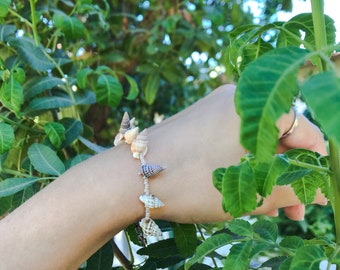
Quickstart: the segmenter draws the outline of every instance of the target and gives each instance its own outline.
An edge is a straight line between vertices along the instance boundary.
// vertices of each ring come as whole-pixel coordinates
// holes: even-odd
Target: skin
[[[113,236],[130,224],[136,222],[144,216],[144,207],[138,198],[143,192],[143,182],[138,174],[140,165],[139,160],[133,159],[128,145],[123,144],[106,151],[72,168],[47,187],[6,217],[0,221],[1,240],[0,245],[0,269],[75,269]],[[228,214],[223,212],[221,205],[221,194],[213,187],[211,173],[216,168],[237,164],[246,151],[239,145],[239,119],[235,112],[233,98],[235,86],[226,84],[192,106],[170,118],[148,129],[148,153],[146,157],[147,162],[167,165],[166,170],[150,180],[150,191],[165,203],[165,207],[151,211],[151,218],[186,223],[200,223],[227,220],[231,218]],[[304,209],[289,186],[274,187],[273,194],[266,198],[262,206],[254,211],[251,215],[266,214],[275,216],[278,208],[285,208],[286,215],[293,219],[303,219]],[[294,147],[303,147],[326,154],[322,133],[303,117],[299,115],[299,124],[292,134],[280,141],[279,152]],[[293,113],[284,115],[277,123],[281,134],[289,129],[294,119]],[[314,203],[326,204],[325,198],[318,192]]]

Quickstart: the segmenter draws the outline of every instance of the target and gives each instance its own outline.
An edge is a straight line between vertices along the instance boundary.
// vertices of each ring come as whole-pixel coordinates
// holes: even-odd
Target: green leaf
[[[79,70],[77,73],[77,85],[80,87],[78,88],[84,89],[86,88],[88,81],[88,76],[94,71],[90,68],[86,68]]]
[[[145,255],[156,258],[163,258],[165,253],[168,256],[173,256],[178,254],[178,250],[174,239],[173,238],[169,238],[167,239],[150,244],[146,247],[142,248],[137,251],[137,254],[141,255]]]
[[[3,105],[13,112],[14,112],[17,117],[19,116],[21,110],[21,106],[23,103],[23,89],[19,82],[15,80],[13,75],[11,74],[10,78],[9,80],[4,82],[1,87],[0,90],[0,100]]]
[[[28,156],[33,166],[38,172],[51,175],[58,176],[65,172],[65,167],[63,163],[54,151],[48,147],[42,144],[37,143],[33,143],[28,149]]]
[[[62,79],[55,77],[49,76],[45,76],[47,77],[34,77],[29,80],[23,85],[24,93],[24,98],[26,101],[39,94],[46,90],[48,90],[54,87],[65,84],[65,83]]]
[[[13,200],[13,196],[7,196],[5,197],[0,197],[0,216],[2,216],[11,211],[13,203],[12,200]]]
[[[86,154],[79,154],[77,155],[70,160],[69,160],[66,162],[67,166],[67,168],[70,168],[88,159],[94,155]]]
[[[304,242],[302,238],[297,236],[288,236],[281,240],[281,241],[279,245],[284,248],[287,249],[288,249],[295,253],[300,247],[304,246]]]
[[[227,170],[224,176],[222,189],[223,201],[222,205],[224,210],[230,214],[235,217],[239,217],[245,213],[251,212],[253,210],[257,207],[257,196],[255,180],[254,173],[251,167],[248,162],[244,162],[237,166],[230,166]]]
[[[8,178],[2,181],[0,181],[0,197],[3,197],[15,194],[15,193],[20,191],[31,185],[36,182],[40,180],[40,178],[37,178],[34,177],[30,178]]]
[[[309,174],[291,183],[292,188],[293,188],[295,193],[299,199],[301,203],[306,204],[313,202],[316,195],[317,189],[321,186],[323,182],[322,181],[321,182],[319,177],[314,174]]]
[[[248,221],[240,219],[235,219],[231,221],[228,227],[229,230],[233,233],[240,236],[243,236],[252,238],[253,236],[253,229],[251,225]]]
[[[241,118],[241,142],[246,149],[255,154],[256,158],[261,162],[267,163],[276,151],[278,140],[278,130],[276,126],[276,122],[283,113],[288,112],[292,104],[293,99],[298,93],[296,78],[297,71],[300,65],[305,62],[307,54],[305,50],[298,48],[281,48],[270,52],[263,55],[253,62],[249,64],[242,74],[238,84],[235,99],[237,111]]]
[[[249,268],[250,259],[250,255],[252,247],[252,241],[246,241],[246,242],[235,244],[231,247],[230,252],[227,257],[224,263],[224,270],[231,270],[229,269],[238,270],[248,270]]]
[[[53,17],[52,19],[55,26],[56,27],[60,29],[60,31],[64,34],[66,38],[71,39],[76,39],[81,38],[86,36],[86,29],[82,22],[76,17],[71,17],[61,12],[55,12]]]
[[[7,42],[8,38],[13,35],[15,34],[16,28],[14,25],[0,25],[0,41],[5,42]],[[7,0],[9,1],[11,0]]]
[[[285,155],[290,164],[286,172],[282,173],[278,178],[277,183],[279,185],[287,185],[292,183],[297,180],[309,175],[308,177],[318,178],[324,182],[329,184],[329,176],[326,172],[329,167],[329,163],[327,158],[323,156],[318,153],[305,149],[295,148],[296,149],[291,149],[287,151],[284,155]],[[305,167],[309,165],[314,165],[314,170],[309,167],[307,168]],[[321,171],[325,168],[325,173]],[[320,171],[316,170],[320,168]],[[316,181],[319,183],[321,181]]]
[[[74,104],[72,100],[68,95],[64,94],[60,96],[55,96],[41,97],[33,99],[29,104],[26,109],[26,113],[31,113],[37,111],[62,108],[73,106]]]
[[[14,80],[15,80],[20,84],[21,84],[25,81],[26,77],[25,71],[21,68],[19,67],[15,67],[11,69],[11,75],[13,76]]]
[[[13,147],[15,137],[14,136],[14,131],[12,127],[12,126],[9,125],[4,123],[0,123],[0,154],[2,154],[12,148],[12,145]]]
[[[5,17],[7,14],[10,6],[11,0],[1,0],[0,3],[0,17]]]
[[[78,138],[83,144],[96,153],[99,153],[104,151],[108,149],[104,147],[103,147],[92,142],[81,136],[78,137]]]
[[[88,105],[93,104],[96,102],[96,98],[95,94],[92,91],[86,90],[82,91],[78,91],[74,93],[75,104],[78,105]]]
[[[306,102],[308,107],[316,120],[320,125],[328,137],[333,137],[336,141],[339,146],[340,144],[340,130],[338,127],[338,123],[340,115],[339,107],[340,97],[340,80],[334,72],[323,72],[325,73],[320,73],[312,77],[308,80],[302,85],[301,90],[303,96]]]
[[[189,269],[192,270],[204,270],[211,269],[215,269],[217,268],[212,268],[211,266],[201,263],[196,263]],[[184,268],[179,268],[182,269]]]
[[[55,122],[49,122],[44,125],[44,129],[51,143],[57,148],[59,148],[64,140],[65,138],[65,129],[63,125],[59,123]]]
[[[72,118],[64,118],[59,121],[64,127],[65,129],[65,139],[62,145],[62,147],[65,147],[70,145],[74,140],[78,138],[78,137],[81,133],[83,129],[83,127],[82,122]]]
[[[98,78],[95,91],[96,96],[98,104],[113,106],[113,107],[117,107],[121,100],[123,93],[122,87],[119,81],[114,77],[110,75],[100,75]]]
[[[279,270],[291,270],[291,268],[290,268],[293,258],[294,257],[288,257],[287,259],[282,262],[279,268]]]
[[[188,269],[197,262],[201,261],[206,255],[221,247],[222,247],[230,243],[233,239],[231,235],[225,233],[221,233],[219,234],[215,234],[208,238],[197,247],[195,255],[190,259],[186,262],[185,267],[186,270]]]
[[[285,256],[279,256],[277,257],[271,258],[263,263],[261,266],[261,268],[268,268],[274,270],[278,269],[279,267],[282,263],[284,261],[289,257]]]
[[[281,47],[294,46],[298,47],[303,44],[299,40],[303,38],[303,40],[308,44],[304,44],[307,49],[314,50],[316,45],[315,42],[314,27],[313,22],[312,13],[304,13],[296,15],[287,22],[282,25],[282,29],[279,33],[278,38],[277,47]],[[325,29],[327,41],[327,45],[333,45],[335,42],[335,35],[336,31],[333,20],[329,16],[325,15]]]
[[[258,193],[262,196],[265,197],[271,194],[273,188],[276,184],[277,179],[282,173],[286,171],[289,165],[284,155],[276,155],[272,158],[271,163],[260,163],[256,164],[255,169],[256,180],[257,188]]]
[[[146,263],[142,265],[139,269],[142,270],[157,270],[157,264],[155,262],[151,261],[147,261]]]
[[[126,78],[129,83],[130,86],[128,95],[127,95],[126,99],[129,100],[134,100],[138,95],[139,91],[138,86],[134,78],[130,77],[132,76],[125,75]]]
[[[268,241],[275,243],[278,237],[278,227],[276,223],[266,220],[259,220],[253,224],[253,229],[255,233],[256,233],[262,238]]]
[[[33,188],[33,185],[29,185],[22,190],[18,192],[13,195],[12,205],[12,209],[14,209],[18,207],[30,198],[37,192],[35,188]]]
[[[175,242],[179,252],[181,256],[185,257],[189,257],[192,256],[196,249],[196,248],[198,241],[196,233],[196,228],[194,224],[187,224],[171,223],[171,225],[173,229]]]
[[[226,171],[226,168],[219,168],[214,170],[212,175],[213,181],[214,186],[221,192],[222,192],[223,182],[223,178]]]
[[[294,257],[291,265],[291,269],[302,270],[319,270],[319,266],[321,261],[327,259],[323,250],[321,247],[313,245],[314,246],[304,246],[297,250],[297,251]]]
[[[34,69],[38,71],[46,71],[55,67],[55,65],[49,60],[45,54],[44,49],[41,45],[37,46],[36,46],[35,42],[32,38],[26,37],[24,37],[26,36],[14,39],[9,40],[10,45],[14,47],[18,52],[18,53],[23,60]]]
[[[111,270],[112,268],[113,261],[114,255],[113,248],[111,242],[109,241],[88,259],[86,269],[89,270]]]
[[[271,24],[261,27],[254,25],[244,25],[240,26],[235,29],[230,33],[231,39],[230,45],[227,48],[226,52],[224,56],[226,64],[227,69],[236,71],[237,73],[241,73],[248,64],[252,61],[272,48],[272,46],[265,42],[260,38],[263,33],[273,27],[274,29],[275,25],[274,24]]]
[[[154,103],[160,84],[160,77],[158,72],[153,72],[148,74],[143,78],[141,86],[144,94],[145,101],[150,105]]]

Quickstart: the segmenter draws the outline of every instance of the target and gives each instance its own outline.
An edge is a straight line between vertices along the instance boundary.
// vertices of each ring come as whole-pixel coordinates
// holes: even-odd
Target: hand
[[[292,148],[304,148],[316,152],[320,153],[322,155],[327,155],[327,151],[325,145],[323,135],[318,127],[311,123],[306,117],[302,115],[297,116],[298,121],[298,125],[294,128],[292,133],[285,137],[281,139],[278,148],[278,152],[281,153],[286,151]],[[293,220],[303,220],[305,213],[305,205],[299,204],[285,207],[284,211],[287,217]],[[280,130],[280,137],[291,128],[295,117],[295,113],[292,109],[288,114],[283,115],[279,120],[277,124]],[[327,200],[319,191],[316,197],[314,203],[323,205],[327,204]],[[278,210],[274,210],[266,215],[274,216],[277,215]]]

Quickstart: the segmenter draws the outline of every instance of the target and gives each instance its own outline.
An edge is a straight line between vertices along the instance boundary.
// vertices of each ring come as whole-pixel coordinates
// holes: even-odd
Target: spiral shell
[[[114,145],[116,146],[123,142],[124,136],[124,135],[119,132],[115,137],[114,141]]]
[[[129,116],[127,112],[125,112],[122,119],[119,132],[124,135],[126,131],[130,129],[131,127],[130,120]]]
[[[130,118],[129,124],[130,122],[130,129],[134,128],[135,126],[135,124],[136,120],[134,116],[131,120]]]
[[[131,146],[131,150],[134,158],[138,158],[141,156],[139,155],[145,156],[147,151],[147,142],[148,144],[147,137],[147,131],[145,128],[141,133],[137,135],[136,139],[132,142]]]
[[[125,141],[127,144],[131,144],[134,141],[138,134],[138,127],[137,127],[130,129],[125,132],[124,137]]]
[[[159,208],[165,205],[164,204],[164,203],[155,196],[151,194],[144,194],[139,197],[140,201],[144,203],[145,207],[152,208]]]
[[[155,164],[142,164],[141,167],[141,174],[146,177],[149,178],[159,173],[165,169],[166,169],[166,167],[161,165]]]
[[[162,232],[158,226],[155,222],[155,221],[150,218],[144,218],[140,220],[139,224],[142,229],[145,236],[162,236]]]

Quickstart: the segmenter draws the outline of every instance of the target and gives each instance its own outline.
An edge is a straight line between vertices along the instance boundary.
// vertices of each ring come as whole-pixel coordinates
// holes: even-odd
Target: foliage
[[[225,30],[251,22],[251,15],[242,10],[242,1],[215,1],[213,6],[206,1],[152,1],[82,0],[42,1],[5,0],[0,2],[0,103],[0,215],[10,212],[69,168],[111,145],[113,136],[116,132],[123,112],[133,110],[136,117],[146,121],[140,125],[150,125],[157,114],[167,117],[182,109],[222,83],[221,68],[222,60],[221,49],[230,42]],[[174,250],[173,259],[153,260],[151,255],[144,268],[161,264],[171,266],[192,255],[197,244],[195,226],[164,223],[162,229],[174,232],[175,238],[168,243]],[[84,264],[81,268],[112,268],[112,248],[109,242]],[[148,253],[148,249],[139,251]]]
[[[229,223],[228,231],[215,236],[212,244],[206,241],[199,246],[195,256],[186,263],[187,269],[213,250],[222,246],[231,246],[230,251],[225,260],[223,269],[237,268],[242,269],[269,267],[275,269],[320,269],[320,263],[325,262],[328,270],[333,263],[339,267],[339,209],[340,205],[339,180],[339,150],[340,136],[337,124],[339,117],[338,102],[340,98],[340,87],[337,69],[329,58],[331,52],[336,51],[333,20],[323,15],[322,1],[312,0],[313,14],[301,14],[284,23],[272,23],[261,27],[257,26],[242,27],[231,33],[233,38],[226,54],[227,64],[236,71],[238,80],[235,100],[237,111],[241,118],[241,142],[251,153],[243,158],[238,165],[215,170],[213,174],[215,185],[223,195],[223,209],[236,217],[253,210],[262,202],[257,200],[258,196],[264,198],[271,194],[274,185],[291,185],[300,201],[305,204],[312,203],[318,188],[329,199],[334,215],[335,238],[318,235],[307,240],[296,235],[279,238],[277,225],[264,219],[252,224],[243,220],[235,220]],[[329,141],[329,157],[325,157],[306,149],[298,149],[290,150],[283,154],[275,154],[278,143],[278,130],[275,123],[281,115],[289,111],[293,102],[297,97],[303,101]],[[316,70],[310,69],[308,76],[301,78],[298,70],[308,61],[315,64]],[[268,45],[262,38],[264,32],[273,29],[277,32],[274,39]],[[264,255],[265,261],[256,265],[252,265],[252,259],[259,260],[258,254]]]
[[[274,47],[303,44],[311,53],[298,49],[281,52],[278,57],[292,53],[292,57],[281,57],[279,64],[287,67],[286,74],[294,80],[292,65],[297,69],[304,60],[321,54],[315,48],[311,14],[302,14],[287,22],[272,22],[263,26],[253,24],[251,14],[242,10],[242,1],[155,1],[79,0],[45,1],[2,0],[0,7],[0,215],[10,212],[71,167],[110,146],[119,124],[123,111],[131,111],[139,119],[146,119],[141,125],[150,125],[158,114],[167,117],[187,106],[226,80],[240,79],[240,88],[248,88],[249,83],[241,81],[264,64],[275,67],[279,63],[269,55],[260,62],[249,63]],[[207,225],[185,225],[157,221],[163,231],[169,232],[170,238],[139,249],[138,254],[149,256],[141,266],[123,258],[112,242],[106,244],[82,265],[83,269],[111,269],[114,254],[127,268],[156,269],[166,267],[200,269],[210,269],[205,260],[211,260],[216,269],[225,260],[225,270],[230,266],[242,268],[257,267],[250,258],[278,251],[279,256],[265,262],[261,266],[303,264],[305,256],[312,254],[314,265],[336,250],[333,243],[326,240],[305,241],[297,237],[281,240],[276,225],[262,219],[251,225],[244,220],[234,220],[225,228],[221,224]],[[226,196],[232,192],[226,188],[224,179],[245,172],[250,176],[248,183],[241,179],[242,188],[250,188],[250,196],[245,196],[238,209],[231,209],[227,199],[223,202],[225,209],[237,216],[257,206],[254,195],[258,193],[265,197],[269,194],[277,176],[283,173],[278,184],[296,183],[296,191],[305,202],[310,202],[317,186],[307,186],[301,191],[299,182],[308,183],[311,178],[321,179],[316,185],[324,184],[323,192],[328,192],[328,159],[307,151],[290,152],[271,159],[276,142],[271,140],[271,148],[251,149],[253,154],[244,158],[240,166],[216,171],[214,182]],[[266,134],[265,124],[271,125],[281,112],[287,110],[293,95],[299,91],[292,86],[289,98],[283,97],[287,106],[271,117],[271,107],[263,106],[267,111],[257,113],[258,119],[265,114],[263,125],[248,131],[257,144]],[[268,1],[260,21],[266,23],[279,4],[289,9],[291,1]],[[329,45],[334,41],[332,20],[326,17]],[[226,258],[214,249],[231,244],[230,255]],[[126,231],[129,240],[140,246],[131,225]],[[274,85],[275,92],[279,97],[285,80],[282,85]],[[248,100],[239,96],[238,107],[243,114],[242,102]],[[324,129],[332,134],[333,126],[325,124]],[[287,258],[299,249],[296,259]],[[298,29],[307,32],[303,40]],[[223,59],[221,51],[229,44]],[[232,194],[242,194],[245,190],[239,189]],[[324,122],[325,114],[321,113],[319,121]],[[272,139],[276,134],[274,128],[269,135]],[[331,85],[336,82],[330,78],[326,81]],[[225,76],[221,76],[225,66],[227,70]],[[281,73],[276,75],[279,79],[284,77]],[[252,97],[251,91],[243,93]],[[340,259],[334,254],[334,262]]]

